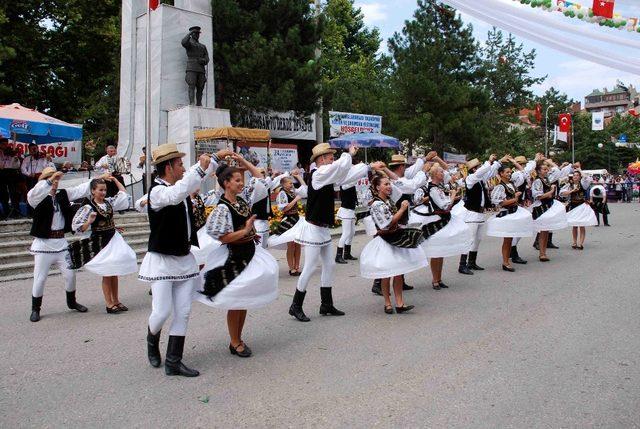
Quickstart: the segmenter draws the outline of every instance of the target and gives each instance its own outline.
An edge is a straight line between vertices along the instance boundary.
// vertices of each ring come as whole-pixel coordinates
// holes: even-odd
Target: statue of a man
[[[188,86],[189,104],[193,106],[194,102],[198,106],[202,106],[202,100],[203,90],[207,80],[206,73],[206,66],[209,62],[209,58],[207,49],[205,45],[199,42],[199,38],[201,30],[199,26],[189,27],[189,33],[182,39],[181,43],[187,53],[187,63],[185,80]]]

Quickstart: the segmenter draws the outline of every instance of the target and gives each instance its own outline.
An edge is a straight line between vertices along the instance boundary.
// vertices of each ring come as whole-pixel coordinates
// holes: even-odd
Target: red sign
[[[599,16],[607,18],[613,18],[615,0],[594,0],[592,9],[595,16]]]

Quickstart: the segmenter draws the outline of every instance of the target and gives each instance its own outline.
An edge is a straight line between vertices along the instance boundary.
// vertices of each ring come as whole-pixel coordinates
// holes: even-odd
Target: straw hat
[[[514,158],[515,161],[519,164],[526,164],[528,161],[526,157],[521,155]]]
[[[407,163],[406,158],[404,155],[400,154],[394,154],[396,155],[392,155],[391,162],[387,165],[391,166],[400,165],[404,165]]]
[[[479,158],[474,158],[466,163],[466,166],[468,170],[470,170],[482,164],[481,163],[478,159]]]
[[[312,151],[312,155],[310,159],[311,162],[314,162],[316,158],[322,155],[328,154],[332,154],[336,153],[336,149],[331,149],[329,143],[320,143],[313,147]]]
[[[47,167],[45,168],[44,168],[40,175],[38,180],[45,180],[47,179],[57,172],[56,168],[52,167]]]
[[[175,143],[166,143],[155,148],[152,152],[152,164],[156,165],[162,162],[176,158],[180,158],[185,156],[185,153],[179,152]]]

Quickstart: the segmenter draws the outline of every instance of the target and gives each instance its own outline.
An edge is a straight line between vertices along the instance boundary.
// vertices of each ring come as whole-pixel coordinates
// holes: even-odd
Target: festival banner
[[[465,154],[456,154],[447,152],[443,152],[443,160],[448,163],[455,164],[461,163],[465,163],[467,159],[467,155]]]
[[[77,165],[81,163],[82,159],[82,141],[69,141],[67,142],[63,142],[47,144],[39,144],[38,149],[42,154],[51,156],[53,164],[61,164],[68,162]],[[15,148],[20,156],[24,156],[28,155],[28,144],[30,143],[17,141],[17,142],[10,141],[10,146]]]
[[[382,117],[377,115],[369,115],[354,113],[331,111],[329,112],[330,138],[339,137],[345,134],[360,133],[382,133]]]
[[[237,143],[237,152],[254,165],[258,167],[265,168],[269,165],[269,153],[270,151],[270,165],[273,171],[277,171],[281,172],[294,170],[298,162],[297,146],[293,145],[271,143],[269,151],[266,143],[245,143],[247,144]]]
[[[305,116],[298,116],[292,111],[287,112],[252,112],[239,119],[233,126],[262,129],[268,129],[272,138],[277,139],[306,140],[316,141],[316,130],[315,115]]]

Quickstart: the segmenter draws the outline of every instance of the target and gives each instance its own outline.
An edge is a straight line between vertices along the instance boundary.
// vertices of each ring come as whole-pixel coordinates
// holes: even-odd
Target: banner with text
[[[316,132],[315,115],[306,116],[298,116],[293,112],[275,112],[259,113],[255,112],[247,114],[245,117],[241,118],[235,126],[250,128],[265,129],[269,130],[272,138],[286,139],[305,140],[316,141]]]
[[[298,162],[298,155],[296,145],[278,144],[271,144],[270,152],[271,160],[270,166],[272,170],[281,172],[294,170]],[[253,164],[259,167],[267,168],[268,162],[268,155],[267,144],[263,143],[253,143],[245,145],[241,144],[237,144],[237,152],[242,154],[244,158],[248,160]]]
[[[382,116],[342,112],[331,111],[329,112],[330,138],[339,137],[345,134],[358,133],[381,133],[382,129]]]
[[[70,141],[66,142],[63,142],[47,144],[38,144],[38,150],[45,155],[50,155],[53,163],[58,164],[69,162],[75,165],[80,164],[82,160],[82,141]],[[14,145],[12,140],[12,144],[20,155],[23,156],[28,153],[28,143],[17,141]],[[17,138],[21,138],[19,134]]]
[[[447,152],[443,152],[443,160],[448,163],[465,163],[467,158],[466,154],[456,154]]]

